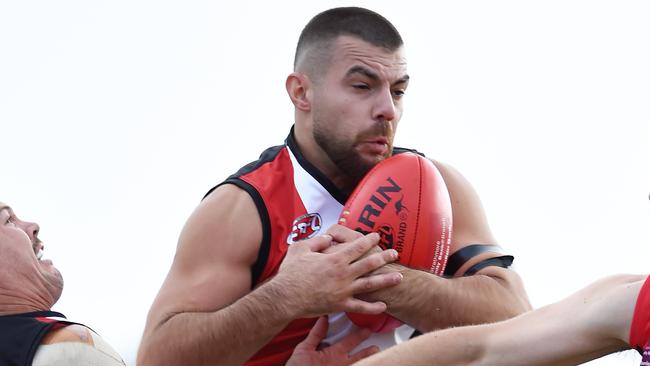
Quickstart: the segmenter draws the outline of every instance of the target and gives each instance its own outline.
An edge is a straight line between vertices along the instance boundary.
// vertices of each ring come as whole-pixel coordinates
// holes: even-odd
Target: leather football
[[[452,230],[452,211],[450,198],[442,176],[434,164],[429,160],[417,154],[408,152],[395,155],[381,162],[368,172],[352,193],[345,205],[339,219],[340,224],[363,233],[377,232],[380,236],[380,246],[384,249],[395,249],[399,254],[398,263],[408,267],[426,271],[438,275],[443,275],[449,253]],[[357,325],[368,328],[376,332],[385,332],[398,327],[402,323],[385,313],[376,315],[348,313],[348,317]]]

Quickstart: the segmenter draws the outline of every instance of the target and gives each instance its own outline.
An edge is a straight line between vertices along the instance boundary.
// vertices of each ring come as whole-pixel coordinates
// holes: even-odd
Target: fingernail
[[[391,249],[390,252],[391,258],[396,259],[399,257],[399,253],[394,249]]]
[[[404,277],[402,273],[398,272],[397,271],[397,275],[396,278],[397,282],[401,282],[403,278]]]

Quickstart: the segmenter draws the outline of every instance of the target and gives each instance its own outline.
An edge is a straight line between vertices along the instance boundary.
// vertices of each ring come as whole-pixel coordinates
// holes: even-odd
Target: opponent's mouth
[[[42,259],[43,255],[43,246],[39,244],[34,247],[34,252],[36,256],[36,257],[39,261]]]

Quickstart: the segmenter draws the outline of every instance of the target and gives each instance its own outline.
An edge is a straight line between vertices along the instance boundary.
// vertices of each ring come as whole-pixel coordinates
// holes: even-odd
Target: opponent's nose
[[[36,243],[38,240],[38,234],[40,230],[40,226],[36,223],[30,222],[24,222],[23,228],[22,228],[25,232],[30,238],[33,243]]]

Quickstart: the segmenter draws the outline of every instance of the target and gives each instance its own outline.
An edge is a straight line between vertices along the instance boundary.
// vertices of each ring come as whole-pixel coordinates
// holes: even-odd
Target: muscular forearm
[[[205,364],[234,365],[241,365],[266,344],[290,322],[297,314],[290,313],[291,306],[279,303],[278,299],[284,299],[282,287],[271,281],[226,307],[215,312],[184,312],[173,315],[163,323],[145,334],[138,357],[138,365],[201,365]]]
[[[467,327],[462,327],[429,333],[421,336],[379,353],[354,364],[356,366],[380,366],[399,365],[422,366],[455,366],[481,364],[477,361],[483,361],[482,357],[485,353],[485,333],[468,331]]]
[[[472,365],[490,366],[525,364],[531,366],[566,366],[579,364],[628,347],[627,342],[634,306],[645,276],[614,276],[597,282],[561,301],[501,322],[449,329],[428,333],[373,356],[355,365],[362,366],[392,365],[396,364],[437,366]]]
[[[492,366],[525,364],[531,366],[566,366],[579,364],[617,350],[616,346],[585,340],[581,334],[585,333],[579,315],[569,311],[557,311],[557,305],[540,309],[502,322],[455,328],[428,333],[362,361],[354,366],[372,366],[401,364],[415,366],[460,366],[469,365]]]
[[[446,279],[425,272],[403,268],[404,281],[398,286],[372,294],[387,303],[389,313],[422,331],[428,331],[454,326],[492,322],[510,318],[531,309],[519,278],[515,273],[505,269],[494,267],[488,267],[474,276]]]

